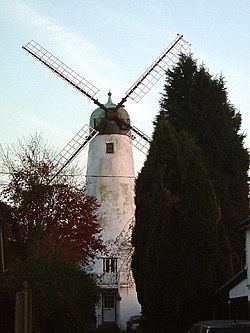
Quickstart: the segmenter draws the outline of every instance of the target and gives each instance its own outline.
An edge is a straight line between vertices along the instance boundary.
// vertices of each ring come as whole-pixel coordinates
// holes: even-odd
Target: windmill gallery
[[[130,266],[132,247],[130,243],[131,229],[134,219],[134,182],[135,176],[132,145],[146,155],[150,139],[140,130],[131,124],[129,115],[124,107],[127,97],[138,103],[144,96],[158,81],[164,75],[166,70],[177,63],[179,54],[188,50],[189,46],[182,36],[178,36],[128,90],[119,103],[114,104],[109,93],[108,102],[104,104],[100,103],[95,96],[99,90],[95,86],[78,74],[33,40],[22,47],[40,62],[96,104],[98,108],[94,110],[90,118],[90,126],[85,125],[61,151],[54,161],[58,166],[58,172],[51,177],[50,181],[55,182],[61,172],[87,144],[89,144],[88,161],[86,179],[87,193],[97,198],[100,205],[98,214],[102,232],[102,237],[106,245],[106,251],[96,259],[93,270],[97,275],[102,292],[102,302],[96,310],[96,323],[97,327],[105,323],[116,323],[120,329],[126,329],[126,323],[131,316],[140,313],[140,306],[138,302]]]

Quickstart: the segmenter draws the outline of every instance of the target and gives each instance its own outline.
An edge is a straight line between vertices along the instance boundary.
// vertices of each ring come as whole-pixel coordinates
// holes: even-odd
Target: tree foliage
[[[72,176],[63,175],[57,181],[50,183],[51,177],[58,168],[53,162],[53,155],[41,138],[36,135],[27,141],[21,140],[12,158],[4,156],[4,163],[10,173],[10,178],[2,193],[4,203],[0,201],[0,213],[4,219],[4,234],[6,267],[5,282],[0,285],[3,292],[15,293],[21,290],[23,282],[27,282],[32,296],[32,307],[34,331],[39,333],[72,332],[83,332],[94,319],[95,306],[98,301],[99,291],[94,279],[87,271],[87,263],[95,257],[98,251],[103,249],[97,217],[97,210],[98,206],[94,198],[87,196],[84,189],[76,185]]]
[[[84,270],[67,263],[50,258],[48,259],[38,256],[27,257],[23,262],[19,262],[17,267],[15,267],[15,274],[11,275],[1,286],[0,290],[3,290],[9,294],[14,294],[22,289],[24,283],[28,285],[28,288],[31,292],[33,318],[32,322],[34,332],[39,333],[76,333],[85,332],[87,328],[90,328],[95,320],[95,316],[94,309],[99,300],[99,292],[92,276],[88,274]]]
[[[136,223],[133,232],[133,244],[135,248],[132,263],[132,267],[139,299],[142,306],[142,312],[150,321],[146,326],[147,331],[179,333],[183,331],[192,323],[198,320],[210,317],[210,297],[216,288],[227,279],[230,274],[230,247],[223,225],[220,220],[220,212],[212,185],[210,181],[200,149],[189,135],[183,132],[176,133],[162,112],[157,118],[153,138],[147,159],[136,182]]]
[[[167,118],[172,126],[179,132],[183,130],[192,135],[201,149],[206,161],[206,165],[210,175],[220,207],[222,215],[222,220],[228,232],[234,255],[234,264],[237,270],[244,262],[244,244],[242,239],[239,239],[239,233],[235,230],[235,226],[248,216],[249,212],[247,173],[249,165],[249,159],[247,150],[243,145],[244,135],[240,133],[241,121],[241,116],[237,109],[232,105],[228,99],[228,95],[224,80],[222,76],[213,78],[203,64],[199,68],[196,62],[191,55],[187,56],[183,55],[178,64],[173,70],[168,71],[164,88],[164,93],[161,102],[161,111]]]
[[[39,136],[35,136],[30,141],[26,142],[22,141],[18,147],[15,157],[7,161],[10,173],[10,180],[3,192],[5,202],[11,207],[12,222],[6,238],[6,245],[9,249],[8,253],[12,253],[15,257],[17,252],[23,256],[39,253],[45,257],[54,257],[62,261],[75,262],[86,261],[94,258],[96,252],[102,249],[99,226],[97,219],[97,204],[94,198],[87,196],[83,188],[75,186],[71,179],[64,176],[56,183],[48,184],[51,176],[55,171],[56,167],[52,162],[52,155],[46,147]]]

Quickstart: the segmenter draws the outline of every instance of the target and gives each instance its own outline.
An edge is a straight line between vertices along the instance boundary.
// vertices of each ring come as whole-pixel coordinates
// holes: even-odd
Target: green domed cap
[[[98,125],[105,116],[105,110],[99,107],[100,108],[98,108],[92,112],[90,119],[90,126],[93,128],[95,128],[97,123]],[[130,119],[128,114],[126,110],[122,107],[121,107],[117,110],[118,116],[118,117],[122,119],[130,124]],[[108,101],[105,105],[105,107],[109,109],[116,108],[117,105],[112,102],[111,95],[112,95],[110,91],[108,94]]]

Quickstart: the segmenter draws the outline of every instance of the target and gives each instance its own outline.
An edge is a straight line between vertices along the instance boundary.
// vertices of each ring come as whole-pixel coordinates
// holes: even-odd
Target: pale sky
[[[61,0],[25,1],[0,0],[0,12],[1,46],[0,61],[1,121],[0,142],[4,145],[16,142],[18,138],[40,131],[54,148],[62,148],[89,119],[91,112],[96,108],[90,101],[48,70],[32,57],[22,50],[21,46],[34,39],[68,65],[74,69],[101,90],[97,97],[102,103],[106,103],[108,90],[112,91],[113,102],[119,102],[128,88],[179,33],[191,44],[191,50],[200,63],[204,62],[213,76],[222,73],[226,80],[230,101],[240,110],[243,120],[242,131],[250,136],[250,95],[248,91],[250,86],[250,1],[224,0],[153,0],[128,1],[112,0]],[[161,79],[139,104],[130,101],[125,105],[134,125],[151,137],[152,131],[152,122],[159,109],[158,103],[165,79]],[[140,169],[144,156],[139,152],[135,152],[136,170]],[[85,164],[86,150],[82,155],[81,163]],[[249,136],[246,140],[246,146],[250,146]]]

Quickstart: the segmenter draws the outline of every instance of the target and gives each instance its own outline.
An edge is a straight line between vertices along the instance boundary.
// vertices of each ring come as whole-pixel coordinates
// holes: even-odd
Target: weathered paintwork
[[[102,234],[103,240],[111,245],[108,253],[100,254],[100,259],[96,261],[94,270],[98,275],[102,275],[102,284],[106,281],[103,275],[102,256],[112,256],[112,243],[121,232],[128,221],[134,217],[135,210],[134,199],[134,188],[135,174],[131,140],[130,136],[118,134],[102,134],[95,137],[90,143],[89,147],[87,171],[87,193],[95,197],[100,205],[98,213],[99,222],[102,228]],[[117,282],[114,278],[110,280],[115,281],[110,284],[103,284],[102,287],[117,290],[116,311],[116,322],[123,331],[126,327],[126,323],[132,315],[140,314],[140,306],[138,302],[134,285],[127,284],[121,278],[122,274],[121,269],[123,259],[118,256],[117,267],[118,267]],[[102,324],[103,312],[101,305],[97,310],[97,325]],[[114,143],[114,153],[106,153],[106,143]]]

